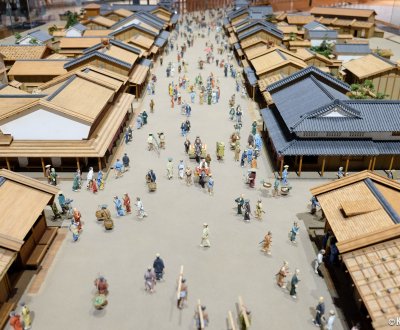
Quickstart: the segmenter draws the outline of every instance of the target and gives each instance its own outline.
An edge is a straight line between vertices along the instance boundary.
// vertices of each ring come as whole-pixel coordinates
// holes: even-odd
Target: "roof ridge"
[[[332,100],[336,99],[335,98],[321,83],[318,79],[311,74],[310,77],[313,82]]]
[[[47,101],[51,101],[53,99],[73,81],[76,77],[76,75],[72,75],[63,83],[62,84],[58,89],[48,96]]]
[[[396,66],[396,63],[391,61],[392,60],[383,57],[376,53],[373,52],[369,55],[372,55],[377,58],[391,65]]]

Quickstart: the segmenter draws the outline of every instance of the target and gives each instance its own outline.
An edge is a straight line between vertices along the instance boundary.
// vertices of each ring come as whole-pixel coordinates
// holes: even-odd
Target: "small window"
[[[364,136],[364,132],[350,132],[350,137],[362,137]]]
[[[329,137],[340,137],[341,135],[341,133],[339,132],[327,132],[326,136]]]
[[[392,132],[392,136],[400,136],[400,131],[395,131],[397,132]]]

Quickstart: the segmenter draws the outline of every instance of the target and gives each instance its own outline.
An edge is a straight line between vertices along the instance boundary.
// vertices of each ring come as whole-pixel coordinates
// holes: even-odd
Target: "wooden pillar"
[[[371,170],[373,160],[373,156],[371,156],[369,161],[368,170]]]
[[[303,156],[300,156],[299,166],[298,171],[298,175],[300,178],[302,169]]]
[[[279,175],[282,179],[282,175],[284,163],[284,156],[281,156],[280,165]]]
[[[200,328],[201,330],[205,329],[203,314],[203,312],[201,306],[201,302],[199,298],[198,300],[198,306],[197,306],[199,317]]]
[[[233,316],[231,311],[228,311],[228,319],[229,325],[231,330],[235,330],[237,329],[235,324]]]
[[[392,170],[394,159],[394,155],[392,155],[389,166],[389,170],[388,168],[389,171]]]
[[[41,157],[41,161],[42,169],[44,177],[46,176],[46,171],[43,157]]]
[[[8,170],[12,170],[11,169],[10,163],[8,157],[4,158],[6,159],[6,163],[7,167]]]
[[[80,166],[79,157],[76,157],[77,167],[77,168],[80,172]]]
[[[348,170],[350,157],[348,156],[346,160],[345,166],[344,173],[347,173]]]
[[[98,161],[99,171],[102,170],[102,158],[100,157],[98,157]]]
[[[371,170],[372,171],[374,171],[376,160],[376,156],[374,156],[373,159]]]
[[[321,171],[321,177],[325,176],[324,175],[326,161],[326,157],[323,157]]]
[[[254,102],[255,96],[255,88],[253,85],[252,90],[252,99]]]

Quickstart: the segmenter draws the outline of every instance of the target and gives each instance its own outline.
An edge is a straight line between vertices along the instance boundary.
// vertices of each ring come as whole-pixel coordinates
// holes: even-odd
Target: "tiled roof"
[[[336,54],[369,54],[371,53],[371,49],[370,49],[368,44],[364,44],[356,43],[354,44],[347,43],[343,44],[335,44],[333,52]]]
[[[279,38],[279,39],[283,39],[283,33],[278,29],[274,27],[275,28],[273,28],[269,26],[261,25],[263,26],[258,25],[254,27],[250,29],[249,29],[244,32],[240,34],[238,34],[238,39],[241,40],[251,35],[260,31],[265,31],[270,34],[271,34]]]
[[[179,14],[173,14],[173,15],[170,20],[171,25],[172,24],[176,24],[179,18]]]
[[[310,66],[295,73],[275,83],[268,86],[267,91],[271,93],[272,92],[286,85],[290,85],[309,76],[315,76],[325,80],[341,89],[345,91],[349,91],[351,86],[335,78],[330,75],[325,73],[319,69],[313,66]]]
[[[36,30],[29,33],[27,34],[34,38],[42,42],[45,42],[52,39],[52,36],[45,32],[41,30]]]
[[[238,33],[238,34],[255,26],[259,26],[258,25],[273,29],[277,29],[277,27],[273,24],[266,21],[260,20],[248,20],[247,24],[244,25],[236,29],[236,33]]]
[[[139,55],[141,52],[140,50],[132,46],[118,40],[110,39],[109,38],[109,43],[112,45],[116,46],[131,52],[135,53]],[[102,47],[102,43],[101,42],[97,44],[84,50],[83,53],[86,54],[87,54]]]
[[[4,60],[10,60],[31,59],[39,59],[43,58],[43,56],[48,46],[42,45],[17,45],[11,44],[13,45],[0,45],[0,53],[4,55]]]
[[[103,59],[117,64],[129,69],[132,67],[129,63],[119,60],[113,57],[107,55],[98,51],[93,51],[93,52],[86,54],[67,63],[64,66],[65,69],[75,66],[75,65],[85,61],[86,60],[94,57],[98,57]]]
[[[78,23],[74,25],[70,28],[73,28],[81,32],[85,31],[86,29],[87,31],[87,27],[82,24]]]
[[[150,13],[146,12],[137,12],[139,13],[135,13],[135,17],[139,18],[141,20],[147,24],[148,24],[158,29],[162,29],[164,25],[164,21],[163,21],[156,16]]]
[[[253,69],[249,67],[246,67],[242,70],[245,72],[247,78],[250,85],[255,86],[257,83],[257,78]]]
[[[317,38],[319,39],[323,39],[325,38],[329,40],[336,39],[337,39],[338,35],[338,31],[334,30],[310,30],[309,29],[308,34],[311,39]]]
[[[303,28],[308,30],[312,30],[316,28],[325,28],[326,30],[326,27],[322,24],[316,21],[313,21],[303,26]]]

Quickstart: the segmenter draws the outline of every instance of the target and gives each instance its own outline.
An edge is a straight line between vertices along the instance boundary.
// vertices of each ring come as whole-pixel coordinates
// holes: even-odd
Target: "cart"
[[[192,143],[189,148],[189,153],[188,151],[189,157],[189,159],[194,159],[196,158],[195,149],[194,145]],[[205,158],[207,154],[207,145],[205,144],[203,144],[202,147],[200,158]]]
[[[157,187],[156,182],[149,182],[147,183],[148,185],[149,192],[153,192],[156,191]]]
[[[222,160],[224,157],[225,144],[222,142],[216,142],[216,155],[218,160]]]

